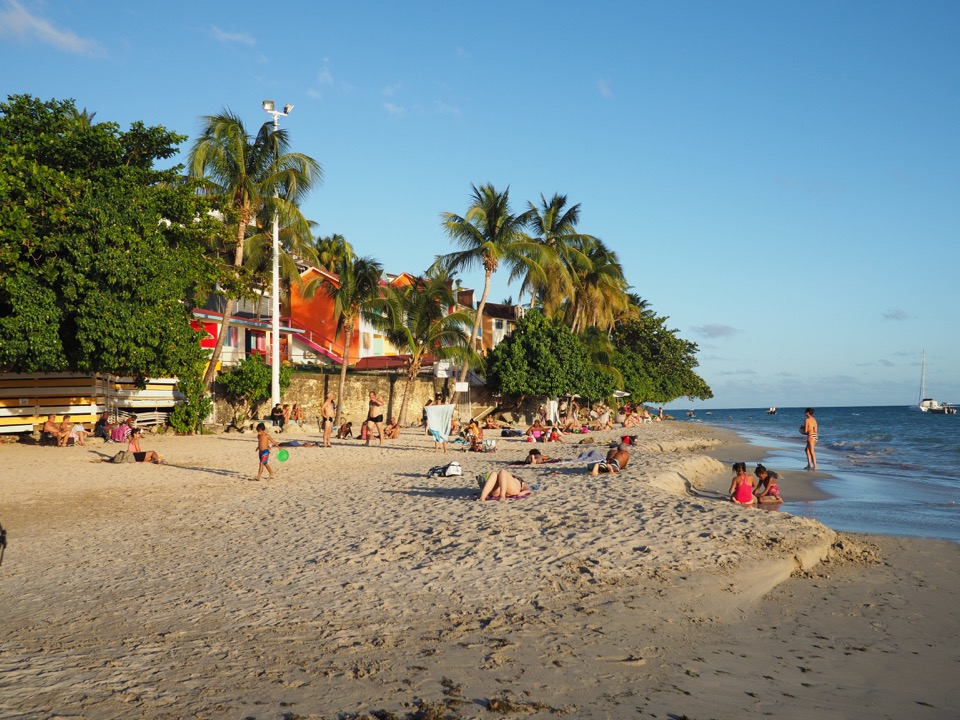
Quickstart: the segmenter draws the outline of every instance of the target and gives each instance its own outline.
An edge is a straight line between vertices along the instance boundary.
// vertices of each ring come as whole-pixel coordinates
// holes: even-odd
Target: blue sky
[[[137,120],[175,130],[194,139],[202,117],[230,107],[254,130],[266,119],[261,100],[296,106],[282,122],[297,149],[321,161],[326,180],[302,208],[324,235],[337,231],[392,272],[419,272],[452,247],[439,225],[441,212],[465,212],[472,183],[509,187],[514,210],[557,192],[582,205],[580,230],[599,236],[619,253],[632,288],[700,349],[700,372],[717,396],[696,408],[910,404],[918,395],[921,351],[926,349],[928,395],[960,403],[960,134],[960,2],[857,1],[601,2],[364,2],[292,1],[270,8],[251,1],[135,3],[106,0],[0,0],[0,93],[66,99],[124,127]],[[492,301],[518,295],[502,277],[495,282]],[[481,275],[463,277],[479,290]]]

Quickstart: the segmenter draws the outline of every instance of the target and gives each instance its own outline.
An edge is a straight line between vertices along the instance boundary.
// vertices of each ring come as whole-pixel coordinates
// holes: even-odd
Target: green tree
[[[203,383],[204,363],[198,363],[192,368],[178,376],[178,388],[184,396],[184,400],[177,404],[169,419],[169,424],[177,433],[184,434],[200,433],[204,422],[213,410],[213,401],[207,391],[207,386]]]
[[[220,196],[226,210],[225,229],[233,233],[232,260],[234,287],[242,281],[242,270],[248,236],[257,234],[257,219],[272,218],[276,212],[282,225],[298,235],[309,234],[309,224],[299,211],[299,203],[317,182],[322,181],[322,171],[319,164],[307,155],[289,152],[289,138],[285,130],[276,130],[272,122],[264,122],[255,138],[248,135],[241,118],[226,109],[222,114],[204,117],[205,127],[191,149],[189,163],[191,176],[205,179],[208,191]],[[234,292],[228,289],[220,331],[204,381],[208,383],[213,380],[235,303]]]
[[[510,268],[512,278],[530,271],[530,264],[540,255],[540,246],[525,235],[524,229],[529,220],[529,214],[513,215],[509,205],[509,189],[499,193],[490,183],[479,187],[472,185],[472,202],[464,217],[449,212],[442,215],[443,225],[451,240],[464,249],[438,257],[434,265],[449,272],[458,272],[478,266],[484,269],[484,285],[469,338],[469,347],[474,348],[493,274],[503,262]],[[459,379],[463,383],[469,368],[464,363]]]
[[[93,123],[93,114],[77,111],[73,101],[42,101],[21,94],[0,105],[0,368],[17,372],[69,371],[109,373],[139,377],[176,375],[190,370],[202,357],[187,298],[215,284],[217,266],[204,255],[216,229],[208,214],[209,203],[197,193],[196,183],[182,180],[182,165],[160,171],[154,162],[171,158],[185,138],[160,127],[148,127],[138,121],[125,131],[112,122]]]
[[[444,277],[431,277],[429,275],[401,289],[391,289],[386,293],[387,309],[390,324],[386,333],[387,337],[400,353],[408,354],[405,371],[406,377],[404,393],[397,421],[401,426],[405,423],[406,413],[414,382],[427,355],[431,354],[438,359],[455,359],[465,364],[472,358],[472,352],[469,348],[469,339],[464,329],[473,321],[473,313],[468,311],[447,312],[449,308],[455,305],[455,297],[449,282]]]
[[[234,424],[238,426],[249,417],[253,408],[271,396],[272,375],[270,366],[264,363],[259,354],[253,354],[230,370],[220,374],[217,379],[218,384],[228,397],[234,406]],[[292,372],[289,367],[284,366],[280,368],[280,389],[282,394],[289,387]]]
[[[618,351],[613,362],[624,377],[624,388],[638,401],[666,403],[683,396],[699,399],[708,399],[714,396],[708,385],[694,370],[699,364],[696,358],[697,345],[681,338],[676,330],[669,329],[666,324],[668,318],[651,315],[646,315],[620,324],[612,332],[612,340]]]
[[[355,257],[351,255],[340,255],[333,269],[337,277],[336,282],[324,277],[306,286],[303,292],[305,298],[310,298],[320,288],[334,302],[334,316],[337,321],[337,336],[344,336],[344,347],[338,391],[338,402],[337,425],[342,421],[343,413],[342,409],[351,341],[362,316],[375,322],[383,320],[385,307],[381,298],[381,287],[382,265],[371,257]]]
[[[573,392],[592,401],[608,396],[615,386],[613,376],[599,370],[592,361],[582,340],[560,322],[547,320],[539,311],[533,310],[519,320],[513,333],[487,354],[487,382],[492,392],[514,397],[547,396],[553,397]]]

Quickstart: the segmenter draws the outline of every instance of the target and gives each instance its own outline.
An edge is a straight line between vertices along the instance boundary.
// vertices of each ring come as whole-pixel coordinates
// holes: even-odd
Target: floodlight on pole
[[[279,222],[278,211],[275,207],[273,218],[272,261],[272,272],[273,276],[272,285],[271,311],[272,321],[271,358],[271,402],[275,407],[280,401],[280,318],[279,295]],[[274,128],[275,133],[279,130],[279,116],[288,116],[294,105],[286,105],[283,112],[278,111],[273,100],[263,100],[262,105],[264,111],[273,116]],[[279,191],[275,187],[274,197],[279,198]]]

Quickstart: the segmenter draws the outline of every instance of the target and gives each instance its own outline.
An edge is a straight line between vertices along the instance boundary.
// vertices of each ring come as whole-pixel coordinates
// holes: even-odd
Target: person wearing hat
[[[625,469],[629,461],[629,446],[625,443],[621,443],[609,450],[605,462],[595,463],[591,471],[591,475],[596,476],[602,473],[616,474]]]

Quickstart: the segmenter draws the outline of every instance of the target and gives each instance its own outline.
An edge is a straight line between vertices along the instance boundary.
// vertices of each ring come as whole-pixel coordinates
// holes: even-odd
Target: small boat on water
[[[769,415],[773,415],[777,414],[777,408],[772,406],[768,409],[767,414]]]
[[[950,415],[957,414],[957,408],[947,403],[941,403],[934,399],[926,397],[925,380],[925,350],[922,356],[921,382],[919,400],[917,407],[922,412],[932,414],[941,414]]]

